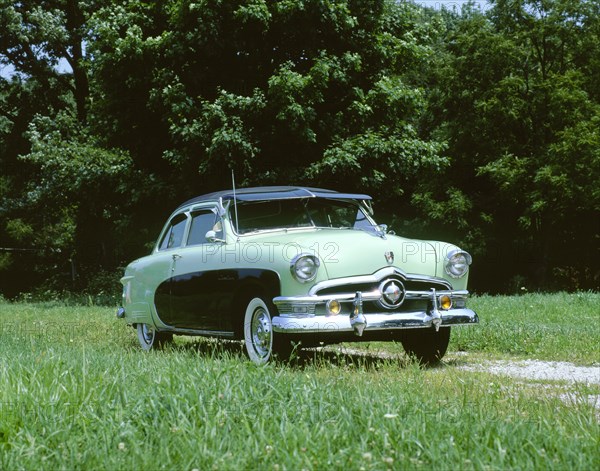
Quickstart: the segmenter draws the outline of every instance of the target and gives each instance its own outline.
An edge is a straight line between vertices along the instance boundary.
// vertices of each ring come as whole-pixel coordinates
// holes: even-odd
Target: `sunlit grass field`
[[[258,367],[243,358],[239,345],[178,337],[173,347],[145,354],[138,348],[134,330],[115,319],[112,307],[66,306],[59,303],[36,304],[0,302],[0,469],[199,469],[249,469],[280,470],[319,469],[600,469],[600,410],[586,399],[588,394],[600,394],[596,386],[567,386],[571,399],[566,401],[543,384],[462,370],[459,365],[490,358],[562,360],[584,365],[600,364],[600,294],[566,294],[547,295],[530,294],[517,297],[474,297],[470,304],[481,316],[481,326],[454,329],[446,364],[425,370],[399,354],[401,347],[393,344],[360,345],[357,350],[398,353],[391,358],[317,351],[304,352],[290,365],[277,364]]]

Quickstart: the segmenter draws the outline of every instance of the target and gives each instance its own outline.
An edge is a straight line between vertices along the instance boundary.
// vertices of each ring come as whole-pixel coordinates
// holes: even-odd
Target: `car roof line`
[[[262,187],[238,188],[235,192],[235,199],[238,201],[256,201],[306,198],[331,198],[342,199],[371,200],[371,196],[364,194],[342,193],[331,190],[319,188],[294,186],[266,186]],[[220,197],[224,200],[233,199],[234,195],[233,190],[226,190],[206,194],[192,198],[180,205],[177,209],[187,206],[208,201],[218,201]]]

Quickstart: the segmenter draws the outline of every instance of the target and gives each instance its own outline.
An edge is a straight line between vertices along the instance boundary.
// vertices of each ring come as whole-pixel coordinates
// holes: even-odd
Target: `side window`
[[[216,237],[221,239],[222,233],[221,222],[215,213],[210,210],[203,210],[192,213],[192,219],[190,231],[187,243],[187,245],[195,245],[207,243],[206,238],[206,233],[211,230],[216,232]]]
[[[361,209],[358,209],[358,210],[356,214],[356,218],[354,224],[354,228],[357,229],[373,229],[372,225],[364,213]]]
[[[159,246],[159,250],[163,250],[180,246],[183,240],[183,238],[187,221],[187,216],[184,214],[179,214],[172,219],[169,227],[162,239]]]

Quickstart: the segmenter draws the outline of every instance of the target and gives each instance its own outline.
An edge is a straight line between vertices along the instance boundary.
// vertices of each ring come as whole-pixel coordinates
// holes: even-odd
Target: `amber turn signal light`
[[[444,295],[440,297],[439,303],[440,307],[444,310],[449,310],[452,306],[452,301],[451,297],[447,295]]]

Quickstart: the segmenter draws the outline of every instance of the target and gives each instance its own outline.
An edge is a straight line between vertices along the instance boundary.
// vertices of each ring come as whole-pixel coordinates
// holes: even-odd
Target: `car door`
[[[221,275],[222,264],[221,249],[223,236],[222,225],[216,207],[204,207],[193,210],[190,214],[191,220],[186,242],[183,247],[174,254],[172,274],[170,281],[170,313],[164,321],[177,328],[211,331],[220,331],[223,327],[223,318],[230,306],[230,298],[227,294]],[[215,231],[216,241],[207,241],[206,234],[210,231]]]
[[[165,320],[169,319],[171,311],[171,282],[173,275],[174,268],[178,259],[187,229],[189,218],[188,213],[182,212],[172,217],[166,227],[159,242],[156,252],[147,259],[151,259],[151,266],[145,270],[146,277],[150,278],[149,283],[155,286],[154,295],[154,305],[159,318],[163,323],[170,324]]]

